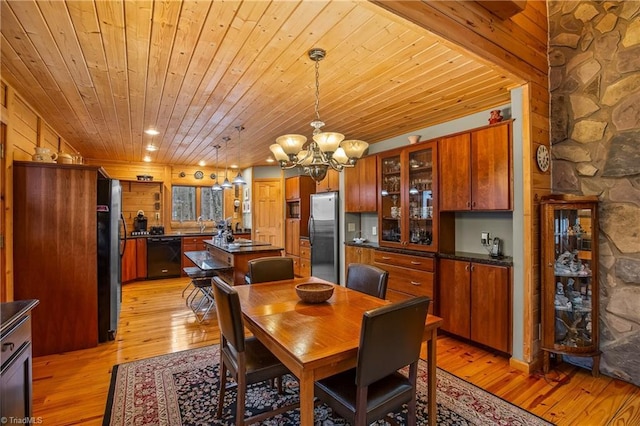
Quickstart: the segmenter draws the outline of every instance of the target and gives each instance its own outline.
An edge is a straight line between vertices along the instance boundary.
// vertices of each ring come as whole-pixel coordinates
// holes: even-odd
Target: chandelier
[[[308,51],[309,58],[315,62],[315,119],[310,124],[314,128],[313,132],[312,141],[305,145],[307,140],[306,136],[297,134],[288,134],[278,137],[275,143],[269,147],[282,169],[289,169],[295,167],[301,168],[318,183],[325,178],[329,167],[340,172],[346,167],[353,167],[358,159],[361,158],[368,146],[366,142],[359,140],[344,140],[345,136],[340,133],[322,131],[321,129],[325,124],[319,117],[319,63],[326,55],[326,51],[320,48],[314,48]]]

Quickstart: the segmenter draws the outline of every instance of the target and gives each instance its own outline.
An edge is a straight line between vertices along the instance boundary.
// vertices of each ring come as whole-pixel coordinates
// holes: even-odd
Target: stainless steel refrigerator
[[[119,319],[121,300],[121,260],[126,242],[126,231],[122,214],[122,189],[119,181],[112,179],[98,179],[97,208],[97,261],[98,283],[98,333],[99,343],[114,339]]]
[[[311,194],[311,212],[309,220],[309,235],[311,247],[311,274],[316,277],[339,284],[339,277],[338,208],[338,194],[334,192]]]

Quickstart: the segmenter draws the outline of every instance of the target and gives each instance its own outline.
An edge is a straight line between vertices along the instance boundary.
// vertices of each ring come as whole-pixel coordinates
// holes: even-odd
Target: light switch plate
[[[348,227],[347,231],[350,232],[355,232],[355,223],[348,223]]]
[[[377,228],[378,227],[374,226],[372,228],[372,236],[376,236],[377,234]]]

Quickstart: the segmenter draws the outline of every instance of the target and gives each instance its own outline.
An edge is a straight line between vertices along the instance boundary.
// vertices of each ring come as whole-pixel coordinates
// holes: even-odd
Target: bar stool
[[[201,323],[214,305],[214,301],[211,284],[211,277],[216,275],[214,271],[204,271],[196,267],[185,267],[183,270],[191,280],[185,289],[183,289],[183,296],[188,287],[193,287],[186,299],[186,304],[194,313],[197,320]]]

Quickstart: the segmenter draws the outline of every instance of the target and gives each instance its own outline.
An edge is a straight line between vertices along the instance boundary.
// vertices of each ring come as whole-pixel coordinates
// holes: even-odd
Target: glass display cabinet
[[[437,247],[437,239],[436,172],[437,167],[433,160],[437,159],[435,142],[425,142],[406,148],[393,151],[379,155],[380,184],[379,203],[380,208],[379,221],[380,236],[379,243],[386,246],[393,246],[425,251],[435,251]]]
[[[579,197],[567,195],[548,195],[541,202],[542,300],[542,349],[544,353],[544,372],[548,372],[552,356],[561,361],[563,355],[586,357],[592,357],[592,373],[596,378],[599,374],[598,315],[598,197]]]

